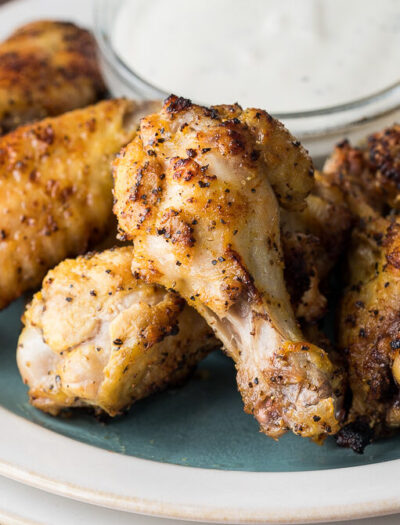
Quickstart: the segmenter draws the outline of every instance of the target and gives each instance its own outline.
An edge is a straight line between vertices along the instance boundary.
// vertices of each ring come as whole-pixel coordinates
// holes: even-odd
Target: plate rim
[[[222,523],[305,523],[362,518],[392,514],[400,511],[400,488],[396,490],[396,483],[400,466],[400,459],[361,466],[315,471],[267,473],[205,469],[175,465],[127,456],[88,445],[54,432],[0,407],[0,420],[2,424],[0,435],[0,475],[45,491],[75,500],[116,510],[160,517]],[[4,17],[7,11],[22,7],[27,0],[16,0],[0,7]],[[116,477],[108,480],[108,489],[100,474],[107,475],[107,471]],[[140,483],[127,476],[127,468],[134,475],[139,473]],[[260,504],[260,494],[265,497],[265,493],[272,495]],[[89,463],[94,469],[93,473],[83,470]],[[42,461],[49,454],[53,461]],[[355,482],[357,486],[356,498],[353,493]],[[127,487],[132,493],[123,495]],[[76,473],[70,467],[77,464]],[[109,466],[109,470],[103,469],[103,465]],[[97,471],[96,465],[102,465]]]
[[[258,524],[307,523],[362,518],[392,514],[400,511],[400,490],[395,487],[400,465],[400,459],[361,466],[315,471],[269,473],[219,470],[181,466],[127,456],[82,443],[54,432],[0,407],[0,419],[3,423],[0,435],[0,474],[7,477],[45,491],[87,503],[122,511],[166,518],[223,523]],[[272,494],[262,502],[260,496]],[[43,461],[49,454],[53,461]],[[98,474],[107,475],[107,479]]]

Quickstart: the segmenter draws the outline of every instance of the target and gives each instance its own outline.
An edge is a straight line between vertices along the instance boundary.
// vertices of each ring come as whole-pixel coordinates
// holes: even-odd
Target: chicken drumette
[[[171,96],[161,111],[142,120],[139,134],[121,154],[115,164],[115,209],[123,235],[135,243],[133,270],[138,277],[176,290],[201,313],[215,332],[236,364],[238,385],[247,411],[253,413],[265,433],[276,438],[289,429],[300,435],[317,439],[337,431],[341,378],[325,352],[305,341],[295,320],[283,276],[279,205],[292,210],[305,208],[305,199],[313,184],[311,161],[301,146],[282,125],[262,110],[243,110],[238,106],[220,106],[209,109],[193,105],[187,100]]]
[[[0,134],[8,131],[26,122],[55,115],[94,103],[105,93],[105,89],[96,57],[96,47],[95,40],[89,32],[70,23],[51,21],[37,21],[21,27],[0,45]]]
[[[47,270],[68,256],[74,256],[85,251],[89,244],[96,242],[108,231],[112,222],[112,188],[111,161],[114,156],[135,134],[139,117],[156,106],[151,103],[138,104],[121,99],[101,102],[96,105],[22,127],[0,138],[0,309],[28,289],[39,285]]]
[[[121,247],[63,262],[48,273],[44,280],[42,290],[36,294],[23,317],[25,326],[19,340],[17,358],[21,375],[28,386],[31,403],[36,407],[55,415],[64,408],[89,406],[113,416],[128,408],[133,402],[185,379],[199,360],[218,344],[205,321],[176,294],[155,285],[146,284],[134,278],[131,271],[132,247]]]

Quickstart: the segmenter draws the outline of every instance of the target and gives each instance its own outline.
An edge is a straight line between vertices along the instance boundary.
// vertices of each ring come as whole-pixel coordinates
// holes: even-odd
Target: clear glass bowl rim
[[[314,135],[336,131],[342,127],[347,129],[357,125],[383,116],[399,109],[400,105],[400,80],[385,88],[363,97],[344,103],[305,111],[273,113],[273,116],[281,120],[313,119],[330,115],[345,115],[357,109],[361,110],[383,101],[388,100],[388,105],[374,113],[361,119],[347,120],[343,126],[322,126],[317,129],[310,129],[307,135]],[[163,99],[168,97],[170,93],[164,91],[143,78],[127,65],[124,60],[120,57],[112,46],[110,21],[105,15],[112,2],[117,6],[122,4],[122,0],[96,0],[94,4],[94,31],[101,54],[117,75],[121,77],[132,87],[134,92],[138,87],[144,98],[158,98]]]

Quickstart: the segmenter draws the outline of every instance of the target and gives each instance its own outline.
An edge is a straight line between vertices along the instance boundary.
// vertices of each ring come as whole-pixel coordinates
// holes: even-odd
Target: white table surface
[[[73,523],[85,525],[182,525],[189,525],[189,522],[146,517],[111,510],[85,504],[46,493],[0,476],[0,525],[69,525]],[[68,19],[73,19],[86,25],[90,25],[93,0],[17,0],[2,7],[0,11],[0,38],[4,38],[8,34],[19,24],[40,17],[64,17]],[[352,522],[353,525],[400,525],[400,515],[388,517],[374,518]],[[351,522],[340,522],[345,525]],[[76,13],[71,17],[71,11]]]

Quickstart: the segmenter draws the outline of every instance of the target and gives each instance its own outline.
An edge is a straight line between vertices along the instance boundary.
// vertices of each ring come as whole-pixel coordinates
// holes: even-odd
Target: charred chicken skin
[[[328,276],[338,260],[346,245],[352,223],[352,216],[343,198],[343,191],[321,173],[315,172],[315,185],[310,194],[306,199],[306,208],[300,211],[281,210],[281,220],[282,242],[285,266],[285,271],[284,275],[296,317],[301,321],[302,325],[318,321],[326,314],[327,308],[326,291],[330,290],[326,282]]]
[[[348,424],[339,434],[339,443],[361,452],[373,435],[378,436],[400,426],[400,359],[398,355],[400,344],[400,223],[395,211],[399,206],[397,185],[400,180],[400,127],[396,125],[368,138],[364,146],[360,148],[353,148],[347,140],[337,146],[324,168],[325,176],[342,188],[355,222],[348,254],[347,285],[339,312],[339,343],[348,364],[352,401],[348,417]]]
[[[38,408],[55,415],[65,408],[78,407],[90,407],[113,416],[128,408],[133,402],[185,379],[199,360],[218,344],[206,322],[176,294],[156,285],[146,284],[134,278],[131,271],[132,247],[122,247],[65,261],[48,273],[43,282],[43,289],[36,294],[22,318],[25,326],[19,340],[17,358],[21,375],[28,386],[31,403]]]
[[[313,185],[312,164],[307,154],[282,125],[263,111],[250,109],[244,111],[238,106],[199,107],[184,99],[171,96],[165,103],[162,111],[142,119],[139,133],[120,155],[114,166],[115,190],[115,210],[123,236],[134,241],[135,248],[132,268],[137,277],[178,291],[208,322],[236,364],[238,384],[247,412],[254,414],[263,432],[276,439],[289,429],[299,435],[319,439],[337,431],[341,378],[325,351],[304,340],[293,313],[283,276],[283,259],[280,237],[280,205],[286,209],[300,211],[305,208],[305,199]]]
[[[105,89],[96,57],[96,47],[95,40],[89,32],[70,23],[51,21],[37,21],[21,27],[0,45],[0,135],[22,124],[49,116],[53,116],[94,103],[105,94]]]
[[[400,194],[399,190],[400,178],[400,124],[395,125],[369,136],[362,147],[354,147],[346,140],[339,144],[324,165],[324,176],[344,191],[347,201],[355,216],[359,215],[357,207],[357,201],[363,201],[383,216],[391,210],[400,210]]]
[[[351,245],[348,256],[348,286],[343,299],[340,312],[339,343],[348,361],[350,384],[353,396],[348,422],[367,421],[377,436],[386,429],[400,427],[400,352],[400,221],[396,218],[375,217],[372,213],[369,218],[361,222],[353,231]]]
[[[89,245],[98,241],[107,233],[112,223],[112,188],[111,161],[120,148],[132,139],[137,129],[138,119],[152,107],[151,103],[137,104],[122,99],[101,102],[96,105],[22,127],[0,138],[0,309],[27,290],[39,286],[47,270],[68,256],[74,256],[87,250]]]

